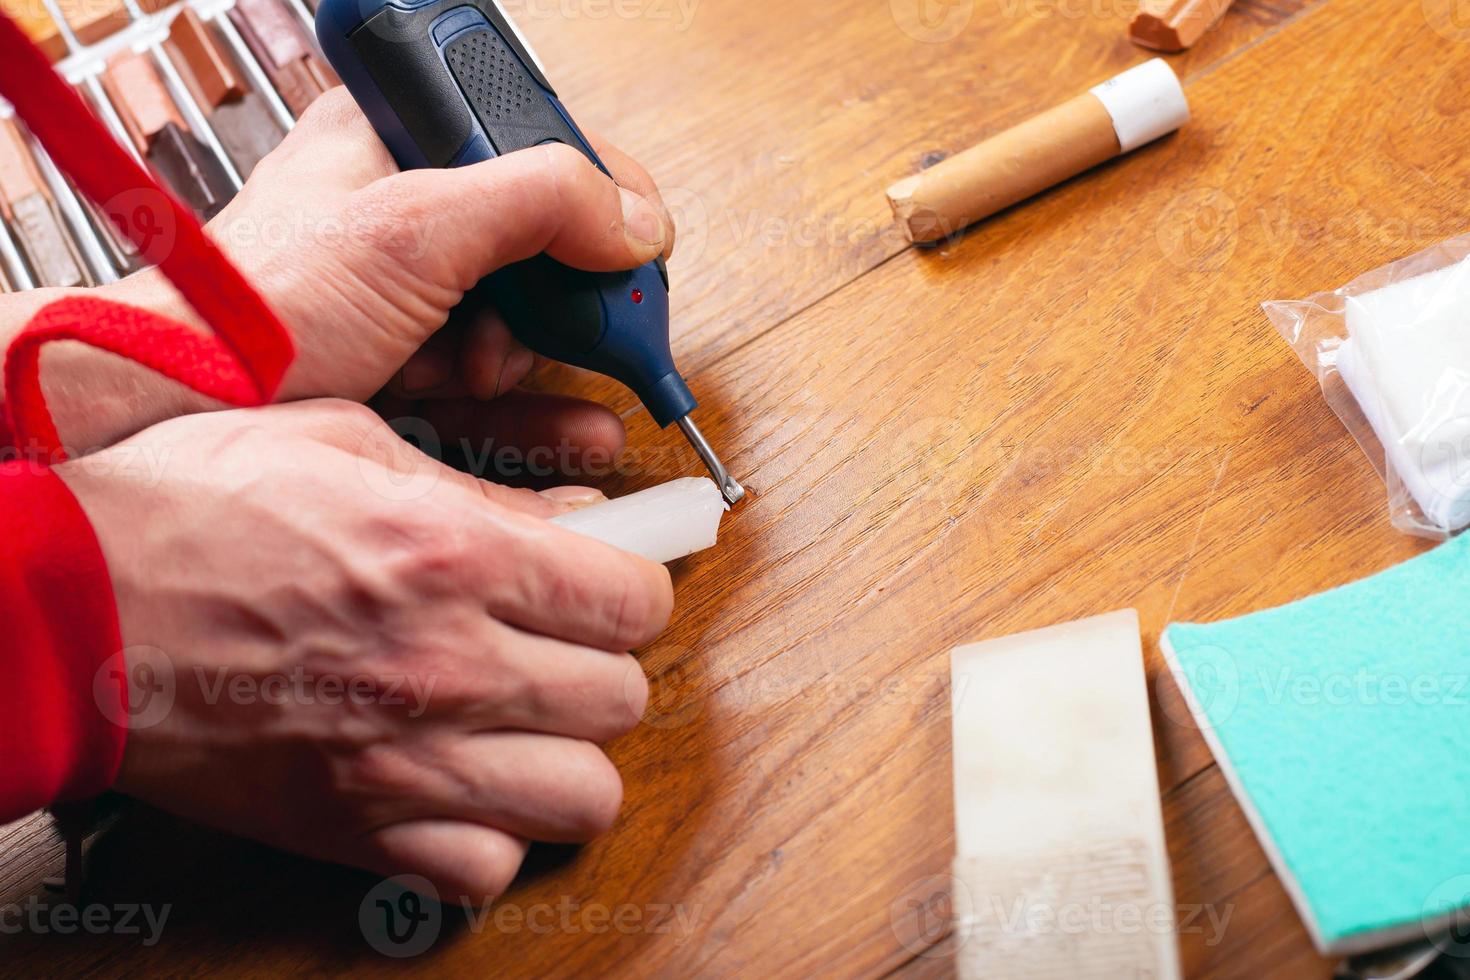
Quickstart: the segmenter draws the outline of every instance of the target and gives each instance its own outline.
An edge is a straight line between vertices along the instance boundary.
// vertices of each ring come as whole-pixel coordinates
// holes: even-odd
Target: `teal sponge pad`
[[[1161,638],[1161,647],[1202,732],[1318,946],[1325,953],[1350,954],[1421,936],[1470,902],[1470,534],[1374,576],[1285,606],[1213,624],[1171,624]]]

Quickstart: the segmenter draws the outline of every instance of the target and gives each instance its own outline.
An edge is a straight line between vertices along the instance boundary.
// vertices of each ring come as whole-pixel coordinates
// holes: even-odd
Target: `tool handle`
[[[510,18],[491,0],[321,0],[315,23],[323,51],[402,168],[460,167],[551,141],[574,146],[605,174],[609,172],[566,111]],[[637,393],[660,427],[687,415],[697,404],[675,368],[669,348],[667,274],[662,259],[627,272],[593,273],[572,269],[543,255],[492,273],[467,296],[466,303],[494,303],[519,341],[544,356],[616,378]]]

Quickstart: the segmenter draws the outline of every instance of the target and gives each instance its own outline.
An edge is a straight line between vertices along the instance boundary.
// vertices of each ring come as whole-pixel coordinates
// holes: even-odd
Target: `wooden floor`
[[[1470,228],[1470,26],[1451,0],[1242,1],[1191,53],[1170,59],[1185,80],[1195,119],[1183,132],[1028,202],[935,251],[910,248],[892,226],[882,192],[890,182],[1144,58],[1124,37],[1132,0],[933,0],[923,21],[914,0],[779,3],[748,0],[534,0],[514,6],[576,116],[641,158],[660,181],[683,226],[673,263],[676,350],[703,404],[697,418],[752,494],[725,522],[720,547],[676,569],[680,611],[665,637],[642,654],[656,691],[647,725],[612,747],[628,790],[616,829],[584,850],[544,850],[503,902],[526,916],[449,925],[433,951],[406,963],[380,957],[361,940],[356,913],[373,880],[145,816],[99,844],[94,888],[102,900],[172,903],[166,940],[0,938],[0,956],[33,972],[125,971],[132,974],[439,973],[468,976],[939,976],[952,972],[955,938],[914,930],[907,903],[942,881],[953,849],[946,652],[952,645],[1132,605],[1143,623],[1176,899],[1228,917],[1222,936],[1198,925],[1180,939],[1190,977],[1328,977],[1331,964],[1318,957],[1161,665],[1155,638],[1167,622],[1238,615],[1360,577],[1423,550],[1387,525],[1383,486],[1257,307],[1262,300],[1306,295]],[[616,491],[695,472],[688,455],[611,386],[550,369],[536,383],[598,393],[628,410],[634,456]]]

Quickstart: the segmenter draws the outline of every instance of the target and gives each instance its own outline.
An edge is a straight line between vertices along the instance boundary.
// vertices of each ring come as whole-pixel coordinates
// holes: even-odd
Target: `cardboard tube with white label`
[[[1072,99],[1023,122],[890,187],[886,193],[897,220],[912,242],[939,241],[986,217],[1181,127],[1190,118],[1187,101],[1176,74],[1163,60],[1156,58],[1130,69]]]

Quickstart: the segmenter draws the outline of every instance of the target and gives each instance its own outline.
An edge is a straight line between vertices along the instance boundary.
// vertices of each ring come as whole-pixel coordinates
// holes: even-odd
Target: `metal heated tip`
[[[733,505],[745,496],[745,490],[729,473],[698,428],[689,417],[678,418],[677,424],[709,471],[726,501]]]

